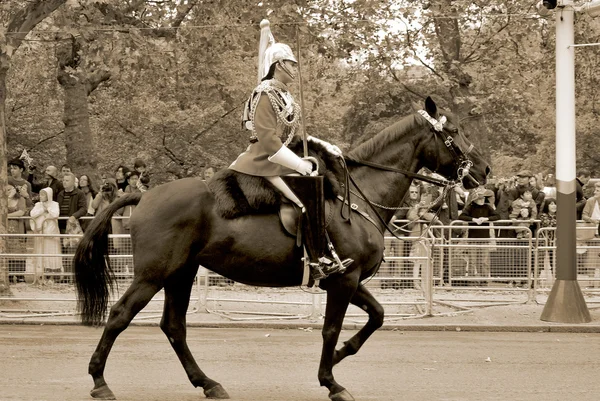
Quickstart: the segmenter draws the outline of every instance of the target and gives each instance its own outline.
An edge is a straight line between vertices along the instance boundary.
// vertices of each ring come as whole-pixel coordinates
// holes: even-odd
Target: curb
[[[556,323],[556,324],[521,325],[501,324],[409,324],[385,324],[378,330],[409,332],[428,331],[451,332],[525,332],[572,333],[600,333],[600,324],[585,324],[581,325]],[[196,328],[221,329],[226,328],[249,329],[276,329],[280,330],[299,329],[322,329],[323,323],[304,321],[291,322],[287,321],[239,322],[214,322],[187,322],[187,328]],[[31,319],[0,319],[0,325],[29,325],[78,326],[82,324],[73,320],[53,320]],[[133,321],[129,326],[150,327],[158,327],[160,323],[149,321]],[[357,323],[343,323],[342,330],[359,330],[364,325]]]

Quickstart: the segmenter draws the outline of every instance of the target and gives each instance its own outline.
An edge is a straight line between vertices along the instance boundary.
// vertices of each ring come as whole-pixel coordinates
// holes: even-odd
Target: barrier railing
[[[452,308],[448,313],[459,313],[471,307],[533,301],[539,295],[545,296],[552,286],[555,269],[554,228],[539,228],[533,237],[530,227],[505,225],[514,222],[495,222],[492,227],[469,226],[462,222],[454,222],[447,226],[438,225],[421,236],[405,235],[399,240],[391,236],[385,236],[385,259],[376,275],[364,281],[364,285],[379,299],[386,311],[386,320],[403,319],[439,314],[440,307]],[[0,255],[0,263],[6,266],[14,294],[10,297],[0,297],[0,314],[20,314],[19,317],[53,314],[74,314],[75,302],[71,261],[78,237],[74,235],[21,234],[3,234],[0,238],[6,245],[6,252]],[[236,283],[200,268],[192,300],[192,311],[215,313],[233,320],[317,318],[323,315],[325,299],[322,292],[315,290],[257,288]],[[600,238],[593,235],[587,239],[578,241],[578,279],[586,297],[597,295],[600,290]],[[133,280],[134,270],[131,241],[128,234],[110,235],[109,256],[117,278],[117,293],[114,302]],[[365,318],[364,311],[352,306],[346,315],[350,319]],[[490,238],[474,238],[474,233],[487,230]],[[159,316],[162,309],[148,308],[145,312]],[[163,298],[159,294],[152,302],[160,302]]]

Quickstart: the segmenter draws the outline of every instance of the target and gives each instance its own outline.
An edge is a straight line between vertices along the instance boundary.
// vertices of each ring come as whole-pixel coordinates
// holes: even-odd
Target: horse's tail
[[[111,218],[118,209],[128,205],[137,205],[141,199],[142,193],[134,193],[124,195],[112,203],[98,215],[94,218],[84,234],[76,250],[73,261],[78,302],[77,308],[80,313],[83,325],[98,326],[103,322],[106,313],[109,297],[113,289],[113,275],[108,256],[108,235],[111,230]]]

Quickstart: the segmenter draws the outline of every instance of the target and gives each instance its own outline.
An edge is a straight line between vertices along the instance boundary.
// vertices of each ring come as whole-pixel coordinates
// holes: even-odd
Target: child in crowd
[[[522,207],[519,212],[519,216],[515,219],[522,222],[516,224],[519,226],[530,228],[531,224],[531,217],[532,212],[530,207]],[[530,238],[530,230],[524,228],[520,229],[517,229],[517,239],[526,239]]]
[[[529,219],[534,220],[537,218],[537,207],[535,202],[533,199],[532,192],[529,188],[525,188],[521,194],[520,197],[513,201],[511,207],[511,211],[509,217],[511,219],[517,219],[520,215],[520,210],[523,208],[530,208],[530,215]]]

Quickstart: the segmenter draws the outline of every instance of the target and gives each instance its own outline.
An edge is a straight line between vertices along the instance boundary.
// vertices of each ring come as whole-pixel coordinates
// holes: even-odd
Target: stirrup
[[[315,263],[313,262],[309,263],[311,270],[311,276],[316,280],[320,280],[325,278],[333,274],[338,273],[343,273],[350,264],[353,263],[353,259],[348,258],[343,261],[334,261],[324,256],[319,259],[319,263]]]

